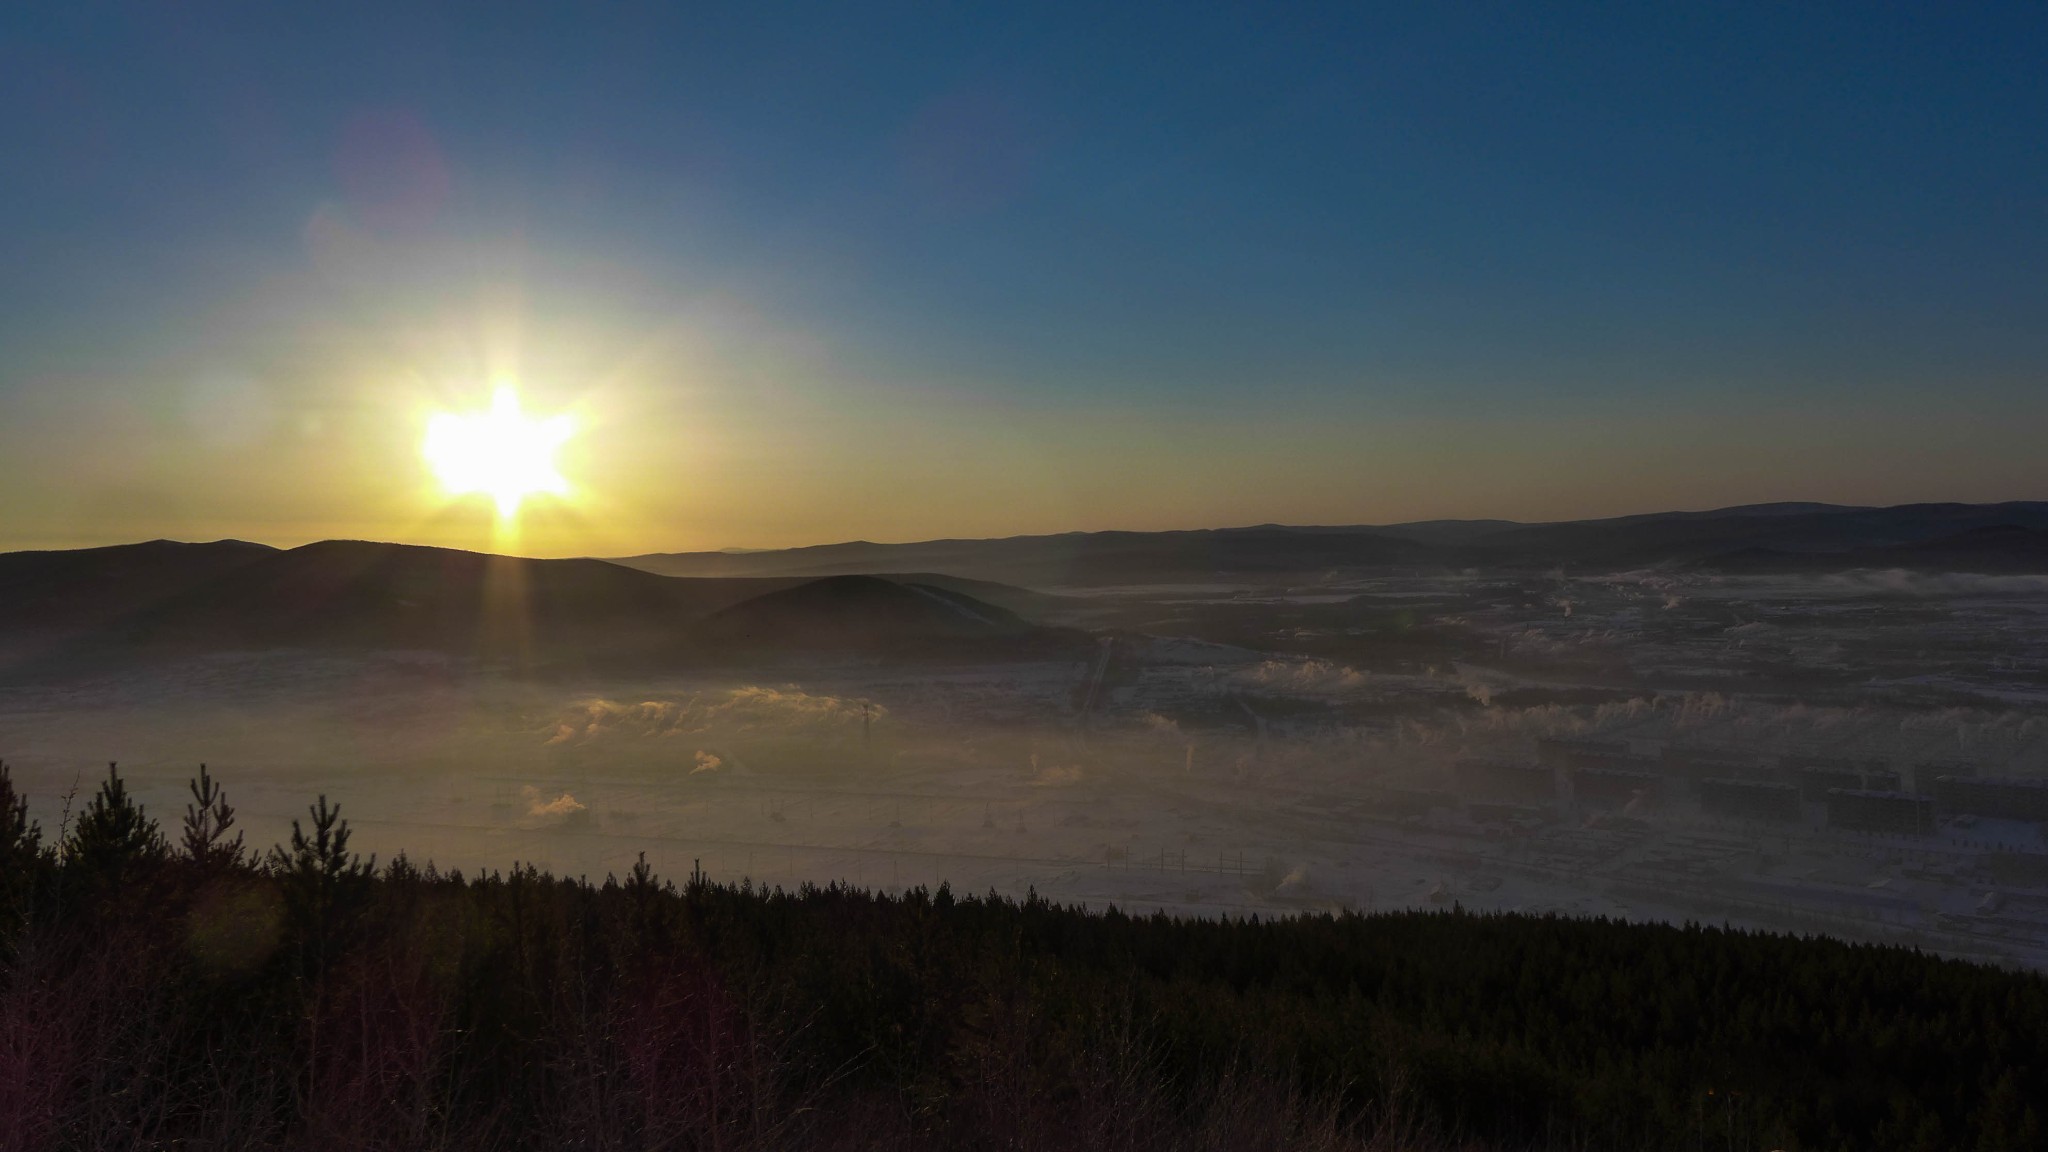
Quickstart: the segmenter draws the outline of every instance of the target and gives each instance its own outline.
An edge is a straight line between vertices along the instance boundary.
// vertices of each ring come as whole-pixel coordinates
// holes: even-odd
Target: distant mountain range
[[[1305,581],[1336,574],[1396,570],[1612,570],[1659,567],[1738,572],[1820,570],[1883,567],[1980,572],[2048,572],[2048,501],[1994,504],[1920,504],[1880,508],[1791,502],[1539,525],[1495,520],[1435,521],[1379,526],[1261,526],[1194,531],[1102,532],[895,544],[856,542],[779,550],[653,554],[619,558],[615,563],[667,575],[709,577],[817,576],[884,571],[937,571],[956,577],[1041,588],[1234,581]]]
[[[984,659],[1085,650],[1085,635],[1032,623],[1063,603],[1044,589],[1230,582],[1310,583],[1378,572],[1672,569],[1747,573],[1882,568],[1994,573],[2048,573],[2048,502],[1985,505],[1934,504],[1876,508],[1783,504],[1549,524],[1467,520],[1352,527],[1258,527],[1178,532],[1107,532],[900,544],[849,543],[787,550],[650,555],[620,559],[534,560],[392,544],[331,540],[287,550],[238,541],[192,544],[165,541],[85,550],[0,554],[0,673],[18,677],[49,669],[238,650],[426,650],[522,667],[601,669],[689,665],[826,652]]]
[[[968,654],[983,658],[1075,638],[1032,626],[1007,609],[969,594],[985,586],[937,575],[816,579],[805,577],[671,578],[595,559],[531,560],[436,548],[333,540],[288,550],[235,541],[196,544],[157,542],[73,551],[0,553],[0,669],[21,672],[228,651],[291,649],[323,651],[420,650],[537,668],[685,665],[801,652],[854,651],[870,654]]]

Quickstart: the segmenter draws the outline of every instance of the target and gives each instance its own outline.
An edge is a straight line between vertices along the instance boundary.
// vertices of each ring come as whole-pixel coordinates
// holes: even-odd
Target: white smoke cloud
[[[1495,692],[1511,685],[1505,678],[1490,676],[1485,670],[1465,665],[1453,665],[1457,680],[1468,697],[1482,706],[1490,706]]]
[[[1266,660],[1238,672],[1232,679],[1239,685],[1264,691],[1295,695],[1334,696],[1363,690],[1369,680],[1367,674],[1345,665],[1313,659],[1307,660]]]
[[[1997,575],[1917,572],[1900,569],[1866,569],[1834,574],[1819,580],[1824,587],[1837,592],[1887,593],[1931,597],[1975,595],[2018,595],[2033,596],[2048,592],[2048,575],[2029,574]]]
[[[544,819],[565,818],[586,810],[586,805],[579,802],[569,793],[565,791],[552,800],[544,800],[541,792],[536,787],[526,786],[522,788],[522,797],[527,801],[529,817]]]
[[[1309,866],[1305,863],[1296,865],[1283,876],[1274,886],[1274,894],[1281,896],[1304,895],[1312,890]]]
[[[717,772],[723,765],[723,761],[719,756],[700,749],[695,752],[694,759],[694,765],[691,770],[692,775],[709,772]]]
[[[1037,771],[1031,783],[1040,786],[1061,786],[1079,783],[1083,778],[1083,771],[1080,765],[1048,765],[1038,768],[1038,758],[1034,755],[1032,759],[1033,765]]]
[[[1185,738],[1179,723],[1167,717],[1151,712],[1146,712],[1140,718],[1140,723],[1148,733],[1168,740],[1180,741]]]
[[[863,702],[789,688],[746,686],[731,689],[702,692],[672,699],[632,702],[595,698],[580,701],[565,709],[550,728],[545,742],[550,745],[582,745],[602,740],[666,738],[717,731],[728,733],[771,730],[782,733],[817,733],[855,729],[863,722]],[[866,705],[869,720],[880,720],[888,711],[879,704]]]

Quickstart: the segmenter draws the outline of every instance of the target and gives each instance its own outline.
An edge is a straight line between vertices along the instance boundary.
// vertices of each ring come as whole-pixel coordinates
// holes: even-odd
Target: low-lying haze
[[[1334,573],[1318,580],[1009,589],[1008,598],[1057,644],[907,650],[790,643],[707,662],[517,668],[446,650],[283,647],[171,653],[0,689],[0,743],[45,825],[54,828],[114,759],[158,818],[175,818],[199,762],[228,786],[254,842],[277,841],[317,793],[342,802],[361,849],[475,871],[525,862],[592,879],[623,872],[643,851],[660,872],[788,886],[837,880],[890,889],[934,883],[1207,915],[1440,906],[1717,921],[1899,941],[1959,955],[2048,964],[2048,851],[2039,814],[1953,809],[1939,776],[2044,778],[2048,768],[2048,628],[2042,577],[1887,570],[1738,574],[1665,568],[1609,573]],[[1927,798],[1928,826],[1882,830],[1850,825],[1825,788],[1846,763],[1873,790]],[[1703,777],[1761,784],[1771,817],[1713,803]]]

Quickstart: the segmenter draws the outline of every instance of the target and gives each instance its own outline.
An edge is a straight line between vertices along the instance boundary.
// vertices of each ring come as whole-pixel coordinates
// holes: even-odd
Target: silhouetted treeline
[[[598,886],[525,869],[466,877],[397,859],[380,868],[349,851],[347,825],[323,796],[288,841],[258,858],[243,847],[221,786],[202,774],[176,845],[129,798],[116,775],[47,842],[0,769],[0,1149],[81,1148],[1438,1148],[2023,1149],[2043,1147],[2048,1092],[2048,980],[1894,949],[1695,927],[1453,913],[1197,921],[920,890],[895,898],[834,886],[789,892],[657,879],[643,865]]]

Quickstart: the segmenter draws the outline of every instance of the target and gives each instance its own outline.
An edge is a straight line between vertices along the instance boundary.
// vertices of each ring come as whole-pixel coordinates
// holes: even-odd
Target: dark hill
[[[2048,572],[2048,529],[2001,524],[1922,542],[1900,549],[1922,563],[1932,562],[1961,571],[2011,571]]]
[[[1,626],[18,662],[39,657],[101,665],[212,652],[287,648],[338,651],[409,649],[532,665],[574,664],[677,643],[695,622],[725,606],[791,583],[787,580],[676,580],[593,560],[529,560],[447,549],[352,541],[326,541],[293,549],[204,553],[213,563],[202,564],[183,546],[0,557],[0,570],[16,574],[9,620]],[[72,623],[60,634],[32,623],[46,615]]]
[[[136,544],[63,551],[30,551],[0,554],[0,667],[56,651],[220,579],[237,570],[278,554],[275,548],[239,541],[190,543],[159,540]]]
[[[922,585],[962,595],[1009,611],[1034,622],[1042,620],[1045,616],[1074,608],[1086,602],[1080,599],[1041,592],[1015,585],[986,580],[964,578],[933,572],[885,572],[866,573],[895,583]]]
[[[240,541],[193,543],[158,540],[135,544],[62,551],[29,551],[0,554],[0,627],[63,631],[93,627],[143,606],[162,602],[244,566],[279,554],[273,547]]]
[[[2010,503],[1996,505],[1926,504],[1879,508],[1806,508],[1796,505],[1724,510],[1713,513],[1678,513],[1527,527],[1487,535],[1473,542],[1473,553],[1517,564],[1607,568],[1700,563],[1738,552],[1753,566],[1778,553],[1787,569],[1865,567],[1868,554],[1924,543],[1986,527],[2048,528],[2048,503]],[[1921,556],[1901,555],[1902,564],[1938,563],[1938,552]]]
[[[1961,562],[1984,571],[2048,571],[2028,540],[2019,535],[1988,536],[1950,548],[1938,541],[1992,528],[2048,531],[2048,502],[2011,502],[2000,504],[1920,504],[1883,508],[1787,503],[1530,525],[1499,521],[1429,521],[1405,525],[1310,527],[1271,525],[1201,531],[1072,533],[1059,535],[892,544],[860,542],[758,552],[650,554],[619,560],[622,564],[675,576],[817,575],[915,570],[1034,587],[1276,582],[1298,583],[1391,570],[1589,570],[1717,564],[1734,555],[1738,564],[1795,571],[1865,566],[1872,553],[1885,552],[1888,563],[1930,569]]]
[[[2048,530],[2001,523],[1954,534],[1890,547],[1856,549],[1837,552],[1799,552],[1763,547],[1747,548],[1707,558],[1698,566],[1724,572],[1840,571],[1846,568],[1894,568],[1933,572],[1992,574],[2048,573]]]
[[[697,633],[712,648],[901,651],[916,648],[978,648],[1040,638],[1044,632],[1006,609],[946,589],[867,576],[850,575],[829,577],[766,594],[722,610],[704,620]]]
[[[1279,526],[1164,532],[1097,532],[982,540],[947,540],[908,544],[847,543],[769,552],[652,554],[621,559],[619,563],[672,575],[829,575],[911,571],[943,572],[949,576],[1037,587],[1088,586],[1282,579],[1320,575],[1334,568],[1381,568],[1433,562],[1431,546],[1374,529],[1307,529]]]
[[[533,560],[438,548],[354,541],[327,541],[283,551],[245,544],[191,545],[162,542],[106,549],[0,555],[0,668],[27,675],[228,651],[295,649],[318,651],[419,650],[518,666],[555,668],[716,661],[743,650],[831,648],[901,649],[942,641],[961,651],[980,641],[1013,641],[1037,631],[1008,610],[939,586],[868,578],[818,587],[801,577],[680,579],[591,559]]]
[[[437,548],[332,540],[283,552],[225,575],[128,621],[124,638],[137,643],[185,648],[272,647],[411,648],[505,656],[530,653],[545,659],[646,642],[650,634],[675,634],[712,611],[763,590],[756,581],[676,581],[594,560],[532,560]]]

